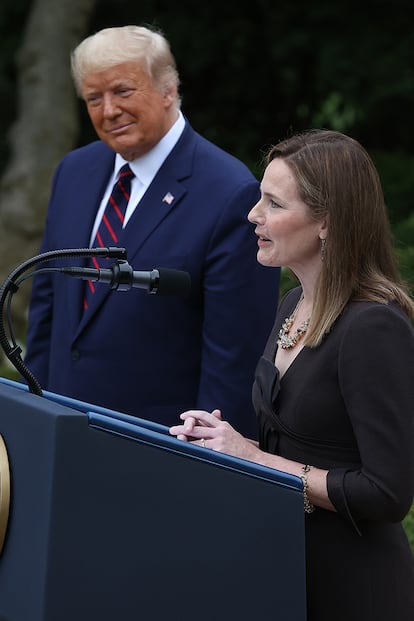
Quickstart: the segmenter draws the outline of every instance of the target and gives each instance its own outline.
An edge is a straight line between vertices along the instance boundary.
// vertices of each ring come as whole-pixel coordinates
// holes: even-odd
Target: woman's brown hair
[[[399,273],[394,252],[391,232],[379,175],[372,160],[364,148],[354,139],[338,132],[326,130],[311,130],[282,141],[270,149],[266,158],[267,164],[276,158],[282,158],[294,174],[300,197],[308,207],[312,217],[318,220],[326,218],[328,223],[328,233],[321,272],[317,283],[311,320],[306,337],[306,345],[317,347],[350,300],[376,301],[385,304],[394,300],[402,307],[409,317],[414,317],[414,303]]]

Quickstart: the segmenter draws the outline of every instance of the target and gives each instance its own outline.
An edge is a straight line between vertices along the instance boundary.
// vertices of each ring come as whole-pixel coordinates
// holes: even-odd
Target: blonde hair
[[[392,237],[379,176],[374,164],[366,151],[356,140],[338,132],[326,130],[311,130],[282,141],[270,149],[266,159],[267,163],[276,158],[282,158],[294,174],[300,197],[308,207],[312,217],[318,220],[326,218],[328,223],[328,231],[322,268],[317,282],[312,315],[306,338],[307,346],[318,346],[350,300],[369,301],[385,303],[396,301],[409,317],[414,317],[414,303],[399,273],[393,247]]]
[[[161,32],[144,27],[131,25],[103,29],[83,40],[71,54],[71,69],[76,91],[81,97],[83,80],[88,74],[101,71],[127,61],[135,61],[139,63],[144,63],[148,74],[156,86],[162,90],[170,90],[172,86],[177,91],[177,102],[179,103],[178,91],[179,83],[179,77],[175,61],[168,42]]]

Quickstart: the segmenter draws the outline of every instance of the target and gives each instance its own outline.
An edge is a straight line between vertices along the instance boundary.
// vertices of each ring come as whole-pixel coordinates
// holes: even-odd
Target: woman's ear
[[[323,238],[325,241],[328,235],[328,222],[327,218],[322,219],[320,225],[319,237],[322,241]]]

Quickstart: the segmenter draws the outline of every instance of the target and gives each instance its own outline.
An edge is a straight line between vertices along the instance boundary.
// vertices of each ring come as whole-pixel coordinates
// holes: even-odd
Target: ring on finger
[[[206,447],[205,443],[205,439],[203,438],[201,438],[200,442],[202,447],[204,448]]]

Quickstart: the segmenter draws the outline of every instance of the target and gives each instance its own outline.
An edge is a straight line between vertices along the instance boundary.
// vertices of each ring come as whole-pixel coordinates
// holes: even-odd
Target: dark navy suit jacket
[[[258,183],[243,164],[197,134],[187,123],[182,136],[160,169],[125,228],[118,245],[127,248],[128,260],[134,270],[149,270],[162,267],[188,271],[191,276],[191,292],[188,298],[149,295],[145,290],[113,291],[106,284],[96,283],[97,292],[86,315],[82,310],[84,282],[59,274],[39,274],[34,277],[28,329],[26,364],[45,389],[168,425],[177,423],[180,412],[192,408],[222,408],[222,415],[244,433],[256,434],[256,423],[251,403],[251,391],[255,367],[273,323],[278,298],[279,270],[260,266],[256,261],[257,245],[254,227],[247,220],[247,213],[259,197]],[[55,173],[43,242],[40,252],[57,249],[88,247],[96,213],[113,168],[115,154],[103,143],[98,141],[69,153],[60,163]],[[70,259],[65,265],[81,265],[84,259]],[[170,204],[162,200],[168,192],[174,197]]]

